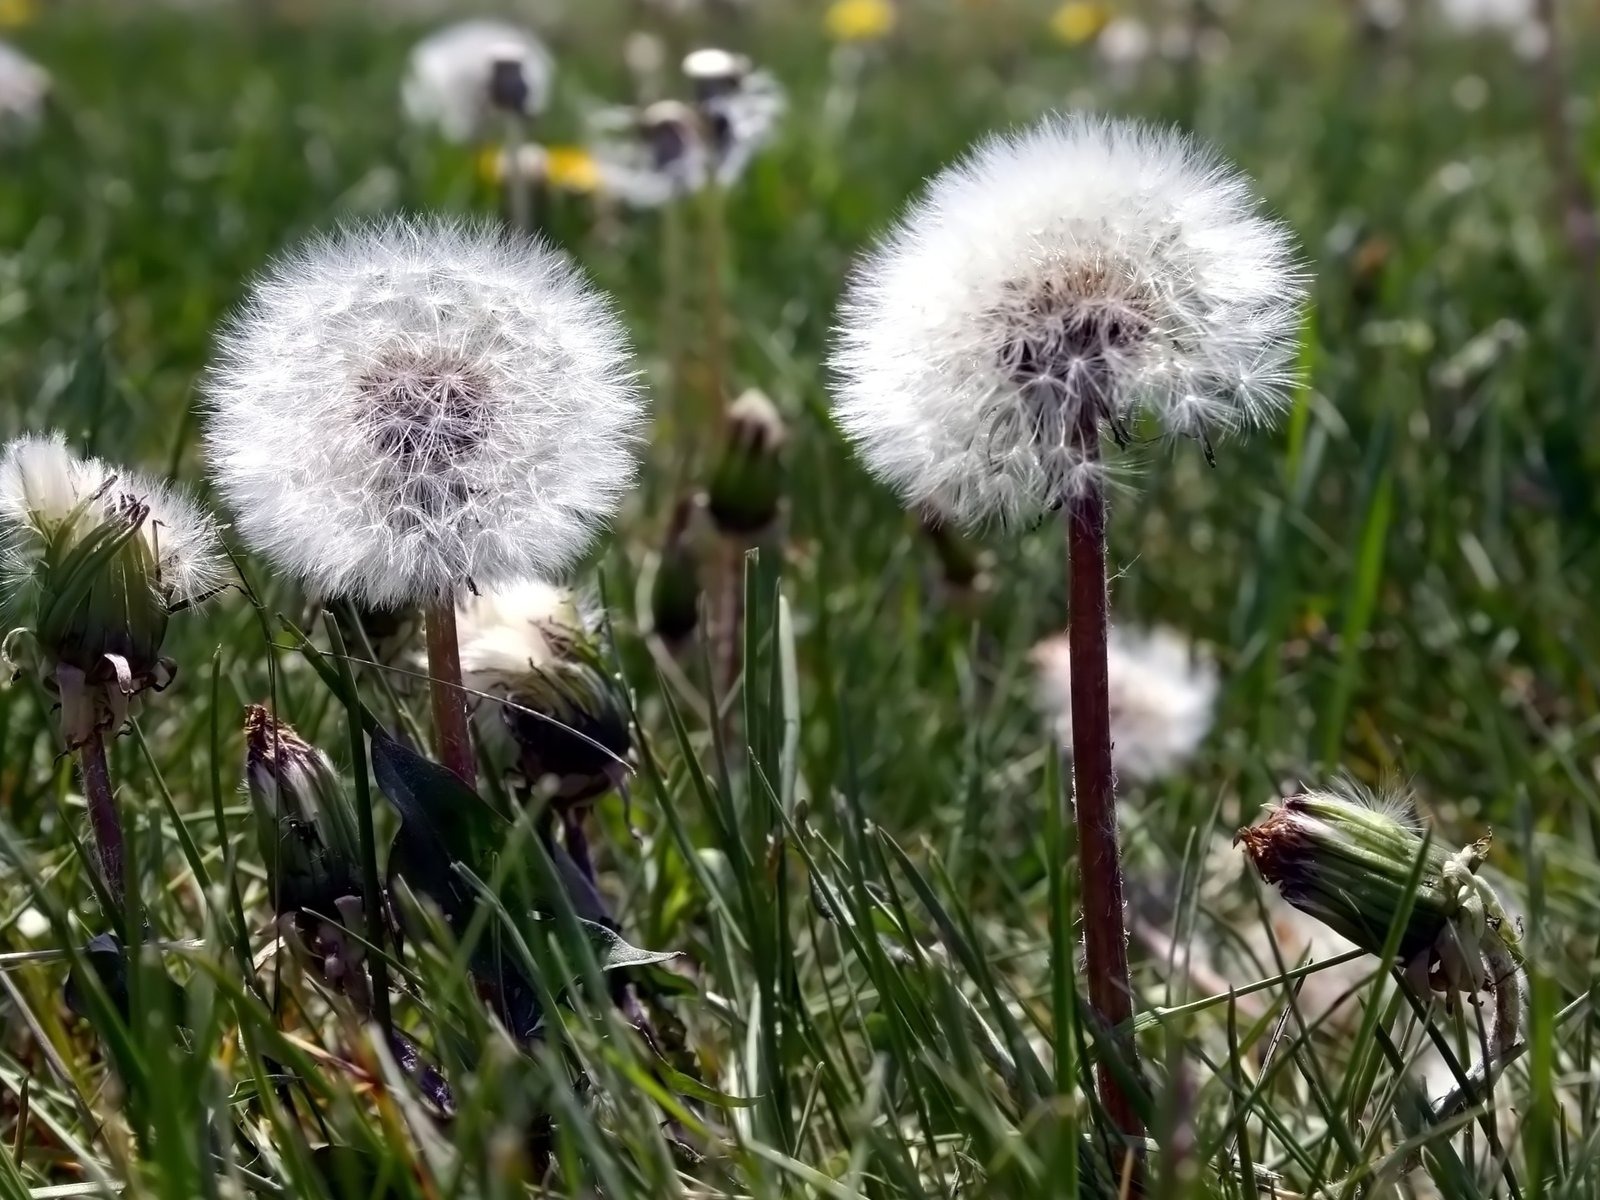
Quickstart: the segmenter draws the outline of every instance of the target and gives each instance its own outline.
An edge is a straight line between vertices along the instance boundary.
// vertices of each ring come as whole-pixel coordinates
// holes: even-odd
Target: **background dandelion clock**
[[[900,224],[858,268],[846,295],[835,351],[835,419],[872,470],[924,510],[965,523],[1026,520],[1060,508],[1066,512],[1071,582],[1070,673],[1074,789],[1091,1003],[1109,1029],[1131,1017],[1108,704],[1103,440],[1107,432],[1121,445],[1143,418],[1207,443],[1212,433],[1265,422],[1282,406],[1304,289],[1285,228],[1260,215],[1248,181],[1184,135],[1090,115],[1049,118],[1021,135],[996,137],[936,178]],[[1108,1111],[1126,1133],[1138,1134],[1140,1123],[1111,1069],[1102,1063],[1101,1087]]]
[[[563,258],[536,241],[474,225],[402,219],[319,237],[279,261],[254,283],[244,308],[221,338],[208,383],[207,453],[214,477],[250,547],[322,598],[346,599],[371,609],[423,608],[442,751],[448,766],[473,778],[453,613],[458,597],[526,577],[553,578],[583,553],[631,484],[644,410],[626,337],[610,305]]]

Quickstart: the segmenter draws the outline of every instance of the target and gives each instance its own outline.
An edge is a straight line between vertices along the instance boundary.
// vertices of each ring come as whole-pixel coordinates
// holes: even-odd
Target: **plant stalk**
[[[431,700],[439,760],[470,786],[476,790],[476,760],[470,732],[468,699],[463,685],[455,608],[449,599],[430,603],[425,610],[425,620]]]
[[[80,767],[93,837],[100,860],[101,873],[108,893],[124,913],[127,908],[127,882],[124,876],[125,855],[123,830],[110,778],[103,731],[95,727],[78,750]]]
[[[1089,1001],[1102,1033],[1113,1037],[1127,1074],[1138,1069],[1130,1021],[1133,1013],[1114,789],[1107,662],[1109,615],[1107,587],[1106,503],[1102,483],[1091,475],[1066,502],[1070,617],[1069,635],[1073,794],[1079,854]],[[1121,1087],[1117,1074],[1103,1056],[1097,1067],[1098,1087],[1104,1107],[1117,1128],[1131,1140],[1143,1136],[1142,1122]],[[1078,423],[1075,439],[1084,462],[1092,465],[1099,456],[1098,415],[1091,405]]]
[[[522,168],[521,151],[527,140],[524,117],[519,113],[508,115],[503,150],[503,184],[507,224],[516,232],[527,234],[533,232],[532,182]]]

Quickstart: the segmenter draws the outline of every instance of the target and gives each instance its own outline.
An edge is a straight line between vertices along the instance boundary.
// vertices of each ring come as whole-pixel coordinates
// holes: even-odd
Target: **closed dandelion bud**
[[[631,741],[626,706],[617,685],[601,665],[596,635],[570,591],[539,582],[529,581],[472,598],[459,612],[464,685],[473,695],[473,721],[481,745],[502,772],[515,773],[559,803],[579,803],[617,786],[624,777]]]
[[[1259,824],[1240,830],[1235,838],[1265,880],[1277,887],[1286,900],[1370,953],[1381,953],[1402,910],[1410,900],[1397,955],[1417,981],[1444,994],[1490,992],[1496,996],[1495,1039],[1502,1048],[1513,1038],[1520,1006],[1519,932],[1490,886],[1476,873],[1487,852],[1487,838],[1455,852],[1424,837],[1405,800],[1393,797],[1377,799],[1347,784],[1340,792],[1309,792],[1280,801]]]
[[[651,590],[652,631],[669,645],[683,642],[692,634],[698,622],[701,591],[698,559],[690,529],[696,507],[693,499],[683,498],[676,504],[661,552]]]
[[[168,486],[69,452],[61,435],[19,437],[7,445],[0,460],[0,527],[4,530],[5,553],[0,563],[0,591],[7,610],[4,655],[15,666],[32,670],[48,690],[60,698],[62,731],[69,747],[81,746],[94,731],[121,726],[140,693],[169,683],[175,668],[161,653],[170,614],[208,598],[221,585],[222,556],[214,525],[191,501]]]
[[[256,815],[259,838],[276,910],[283,915],[309,910],[326,919],[336,914],[340,899],[359,894],[359,839],[357,822],[342,781],[326,754],[300,737],[288,724],[275,720],[266,708],[258,705],[247,709],[245,782]]]
[[[752,66],[750,59],[743,55],[716,48],[707,47],[690,52],[682,62],[683,75],[689,80],[697,102],[703,103],[736,91],[751,72]]]
[[[531,98],[531,91],[524,73],[524,56],[517,46],[511,45],[495,52],[490,68],[488,91],[489,101],[495,107],[512,114],[522,115],[528,111]]]
[[[783,419],[774,404],[759,390],[749,389],[727,411],[725,444],[712,478],[708,494],[708,508],[719,531],[728,536],[754,536],[768,529],[777,517],[784,486],[782,452],[787,435]]]
[[[940,566],[942,581],[947,588],[958,595],[971,595],[986,592],[989,588],[987,565],[988,556],[981,545],[944,521],[928,516],[923,519],[922,527],[934,550]]]

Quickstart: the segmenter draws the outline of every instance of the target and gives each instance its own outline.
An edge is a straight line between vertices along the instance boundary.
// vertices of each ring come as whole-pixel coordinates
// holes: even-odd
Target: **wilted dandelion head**
[[[153,567],[147,580],[157,602],[169,611],[192,605],[216,592],[226,575],[226,561],[214,522],[187,494],[139,473],[70,452],[61,433],[17,437],[0,452],[0,523],[4,528],[4,556],[0,560],[0,582],[7,597],[14,600],[40,584],[41,555],[50,549],[67,550],[101,527],[135,525],[134,536],[146,549]]]
[[[543,110],[548,100],[554,61],[534,34],[501,20],[473,19],[450,25],[426,37],[413,48],[402,87],[402,103],[409,118],[417,124],[434,127],[450,141],[465,142],[486,134],[495,111],[535,115]]]
[[[633,476],[635,443],[644,414],[624,333],[610,306],[565,260],[538,242],[461,223],[401,219],[318,238],[277,262],[254,284],[246,305],[222,337],[208,384],[207,452],[218,484],[251,547],[325,597],[347,597],[374,608],[423,605],[530,574],[557,573],[583,552],[597,529],[610,517]]]
[[[1218,681],[1215,665],[1175,631],[1161,627],[1143,632],[1112,628],[1107,647],[1108,692],[1114,764],[1120,776],[1143,783],[1172,774],[1193,756],[1212,726]],[[1070,653],[1066,636],[1059,636],[1041,643],[1034,651],[1041,705],[1064,749],[1072,748]]]
[[[533,579],[466,600],[459,613],[461,663],[481,746],[502,771],[517,771],[531,786],[549,786],[552,798],[568,801],[585,800],[615,785],[626,772],[622,761],[631,746],[626,711],[599,657],[593,617],[573,591]]]
[[[1119,435],[1129,421],[1146,414],[1172,433],[1200,436],[1267,421],[1284,403],[1304,289],[1285,228],[1260,214],[1249,181],[1185,135],[1132,122],[1077,115],[1051,118],[1018,135],[993,138],[937,177],[895,231],[857,268],[845,298],[833,360],[836,418],[873,470],[915,502],[962,521],[1025,518],[1061,503],[1096,473],[1096,457],[1084,450],[1107,424]]]
[[[0,607],[8,632],[0,649],[14,667],[30,669],[47,691],[59,698],[61,729],[69,747],[81,746],[95,731],[121,726],[141,693],[171,680],[175,667],[161,653],[170,614],[205,599],[222,585],[225,561],[214,523],[190,499],[164,484],[70,452],[60,434],[16,438],[0,452]]]
[[[25,136],[35,131],[42,120],[52,84],[49,73],[10,44],[0,41],[0,141],[13,135]]]

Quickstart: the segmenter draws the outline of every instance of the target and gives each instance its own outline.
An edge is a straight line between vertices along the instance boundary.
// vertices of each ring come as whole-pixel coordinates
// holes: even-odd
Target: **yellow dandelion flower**
[[[577,193],[592,193],[601,189],[601,174],[598,162],[590,152],[581,147],[573,146],[553,146],[546,149],[544,168],[546,181],[551,188]]]
[[[37,0],[0,0],[0,28],[19,28],[32,22],[37,14]]]
[[[476,163],[478,176],[484,183],[495,184],[502,182],[505,172],[505,155],[503,150],[496,146],[486,146],[478,152]]]
[[[825,13],[825,29],[831,39],[838,42],[864,42],[880,40],[893,31],[896,21],[896,10],[891,0],[834,0]]]
[[[1050,21],[1050,30],[1059,41],[1072,46],[1082,45],[1096,37],[1109,22],[1112,16],[1109,6],[1084,0],[1069,0],[1055,12]]]

